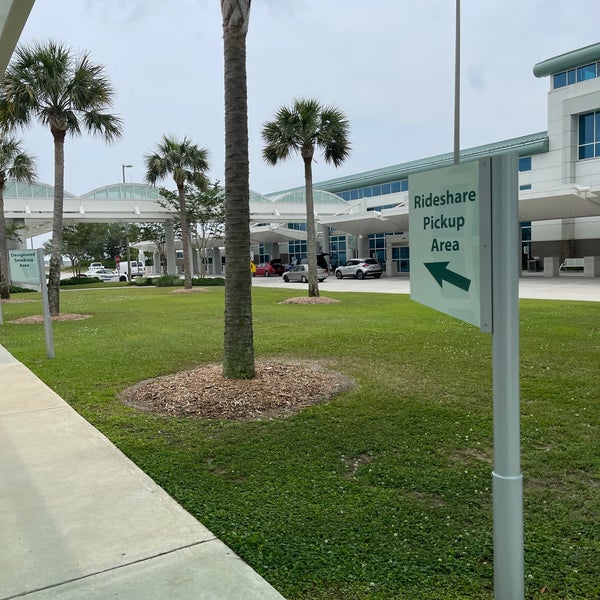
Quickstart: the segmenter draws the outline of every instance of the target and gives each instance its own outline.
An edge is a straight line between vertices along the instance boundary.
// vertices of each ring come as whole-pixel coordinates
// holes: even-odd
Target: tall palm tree
[[[246,39],[249,22],[251,0],[221,0],[224,49],[225,127],[225,246],[226,276],[225,301],[224,350],[223,373],[225,377],[239,379],[255,377],[252,314],[252,281],[249,267],[250,251],[250,226],[247,87],[246,70]]]
[[[20,181],[32,182],[36,177],[35,160],[22,149],[22,140],[10,136],[0,138],[0,298],[5,299],[10,298],[8,271],[9,267],[7,241],[7,230],[4,205],[4,191],[7,179],[11,178]]]
[[[306,200],[308,277],[309,281],[308,296],[313,297],[319,296],[317,269],[317,246],[314,210],[312,172],[312,162],[314,158],[315,149],[321,149],[326,162],[340,166],[350,153],[349,132],[349,123],[343,112],[332,106],[322,106],[316,99],[296,99],[291,107],[281,107],[276,114],[275,119],[264,124],[262,132],[262,136],[266,144],[263,150],[263,158],[273,166],[296,152],[300,154],[304,163],[305,193]]]
[[[192,181],[197,182],[205,179],[204,172],[209,169],[208,150],[193,144],[186,136],[180,141],[171,136],[163,135],[161,142],[157,144],[156,152],[145,155],[146,179],[151,185],[171,174],[176,184],[178,192],[179,215],[181,228],[184,268],[184,284],[186,289],[192,289],[190,251],[191,242],[185,195],[185,181]]]
[[[64,142],[67,134],[75,136],[81,134],[83,128],[89,133],[103,137],[109,143],[122,135],[122,120],[116,116],[105,112],[111,105],[114,91],[104,72],[104,67],[91,62],[88,53],[77,55],[67,47],[54,41],[43,44],[38,42],[18,47],[0,85],[0,125],[27,127],[34,119],[50,128],[54,142],[54,193],[53,226],[48,291],[50,310],[51,315],[59,315],[59,290],[62,255],[63,206],[64,186]]]

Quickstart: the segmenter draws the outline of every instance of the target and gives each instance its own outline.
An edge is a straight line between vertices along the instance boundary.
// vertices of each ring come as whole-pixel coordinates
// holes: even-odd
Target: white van
[[[126,275],[128,274],[128,264],[130,265],[132,278],[145,275],[146,269],[143,263],[139,261],[131,261],[129,262],[125,261],[121,262],[117,265],[117,271]]]

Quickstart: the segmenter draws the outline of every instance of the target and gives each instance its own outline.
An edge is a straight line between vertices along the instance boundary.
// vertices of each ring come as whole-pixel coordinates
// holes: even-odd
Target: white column
[[[176,258],[174,236],[174,227],[172,221],[169,220],[165,222],[165,249],[167,261],[167,274],[172,275],[177,275]]]

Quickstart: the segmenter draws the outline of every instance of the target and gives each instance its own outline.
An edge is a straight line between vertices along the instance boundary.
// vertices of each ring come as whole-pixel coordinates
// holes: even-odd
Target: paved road
[[[600,302],[600,278],[586,278],[578,275],[564,274],[556,278],[544,277],[540,275],[529,275],[521,277],[519,281],[519,298],[593,301]],[[352,291],[387,293],[410,294],[410,278],[398,277],[383,277],[377,280],[373,279],[360,280],[348,279],[339,280],[331,276],[319,285],[321,293]],[[257,277],[253,278],[253,287],[283,287],[303,291],[308,286],[298,283],[286,283],[279,277]]]

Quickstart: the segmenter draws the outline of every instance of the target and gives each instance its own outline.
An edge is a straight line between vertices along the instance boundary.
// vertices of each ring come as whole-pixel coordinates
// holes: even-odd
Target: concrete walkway
[[[0,346],[0,599],[25,598],[33,600],[104,600],[108,598],[122,598],[128,600],[214,600],[282,600],[282,596],[159,487],[112,444],[30,371]]]

